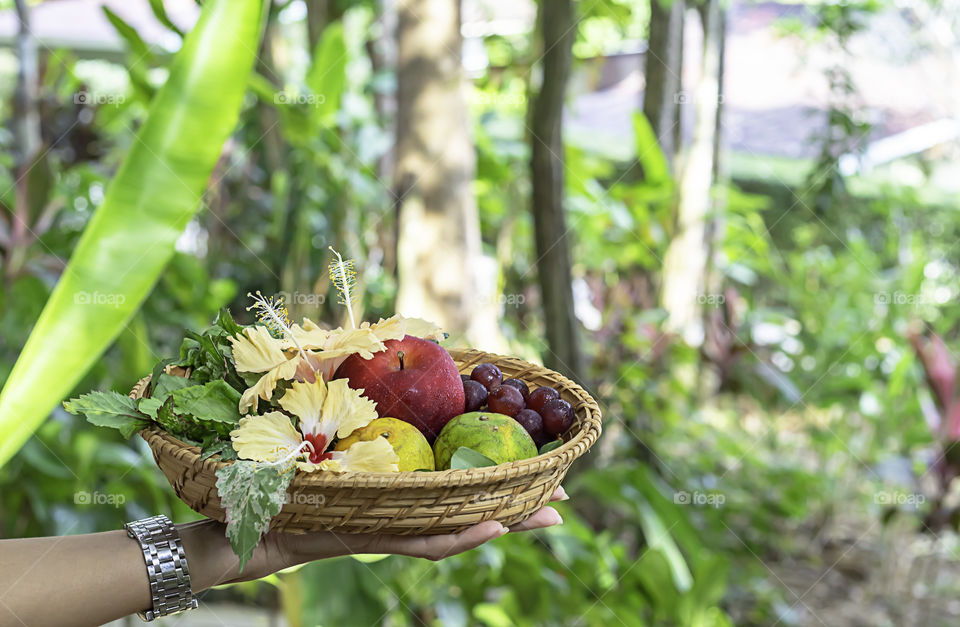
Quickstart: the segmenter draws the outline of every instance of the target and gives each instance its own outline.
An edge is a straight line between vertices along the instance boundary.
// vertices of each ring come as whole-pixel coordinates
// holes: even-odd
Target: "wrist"
[[[237,577],[238,561],[225,534],[226,524],[210,519],[201,520],[177,525],[191,569],[192,577],[192,587],[195,594],[212,587],[226,583]]]
[[[268,532],[256,548],[241,573],[239,566],[239,559],[234,552],[226,535],[226,524],[210,519],[184,524],[181,531],[191,564],[198,563],[194,589],[195,592],[215,586],[258,579],[288,567],[307,561],[309,558],[301,559],[296,546],[292,546],[288,541],[294,535],[275,532]]]
[[[374,543],[378,536],[319,532],[302,534],[284,533],[277,531],[268,532],[255,550],[252,558],[241,574],[239,570],[239,561],[225,535],[226,524],[210,519],[178,525],[187,557],[190,562],[194,594],[218,585],[256,579],[286,568],[314,560],[360,553],[376,552]]]

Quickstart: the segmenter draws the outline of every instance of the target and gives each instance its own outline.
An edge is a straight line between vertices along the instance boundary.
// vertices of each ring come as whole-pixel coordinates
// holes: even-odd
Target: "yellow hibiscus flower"
[[[258,399],[269,401],[279,380],[295,380],[312,382],[319,372],[324,380],[329,380],[341,362],[350,354],[358,353],[365,359],[371,358],[373,353],[384,349],[383,343],[368,329],[324,331],[315,325],[311,328],[294,325],[292,329],[295,338],[303,339],[301,351],[292,340],[274,338],[266,327],[257,325],[245,328],[242,335],[230,338],[237,371],[247,373],[264,373],[257,382],[243,393],[239,405],[241,413],[258,410]],[[326,337],[321,340],[321,331]]]
[[[439,327],[424,320],[396,315],[372,324],[364,322],[358,329],[323,329],[311,320],[305,318],[302,325],[295,324],[283,327],[284,338],[275,338],[267,327],[258,325],[245,328],[242,335],[230,339],[237,371],[247,373],[263,373],[256,383],[243,393],[239,405],[240,413],[257,412],[259,399],[270,401],[279,380],[293,380],[312,383],[318,373],[324,381],[329,381],[343,360],[355,353],[366,359],[372,358],[373,354],[385,349],[384,341],[413,335],[427,339],[443,339],[444,335]]]
[[[370,328],[350,329],[337,328],[331,331],[324,331],[308,320],[304,318],[304,326],[299,328],[305,330],[296,341],[306,341],[311,348],[315,348],[320,352],[310,351],[308,355],[309,364],[297,371],[298,379],[310,381],[314,379],[314,372],[320,373],[324,380],[330,380],[338,367],[349,355],[356,353],[366,360],[372,358],[373,354],[385,349],[385,345]],[[325,336],[320,340],[322,330]],[[297,333],[294,329],[295,338]]]
[[[280,412],[272,412],[262,415],[243,418],[237,428],[230,433],[234,448],[240,457],[262,462],[279,464],[294,463],[303,471],[327,470],[334,471],[398,472],[399,458],[388,441],[381,439],[371,442],[358,442],[345,451],[328,451],[335,436],[344,437],[356,429],[365,426],[377,417],[374,403],[361,396],[362,390],[350,389],[345,380],[339,380],[326,384],[321,377],[312,382],[295,382],[279,400],[282,408],[299,418],[299,431],[295,429],[287,416]]]
[[[244,329],[241,335],[230,338],[236,370],[240,372],[253,373],[264,373],[257,382],[243,393],[239,405],[240,412],[245,413],[250,410],[256,411],[258,407],[258,399],[271,400],[273,391],[279,380],[293,378],[302,359],[302,353],[298,351],[285,351],[281,341],[274,338],[265,326],[255,325]]]

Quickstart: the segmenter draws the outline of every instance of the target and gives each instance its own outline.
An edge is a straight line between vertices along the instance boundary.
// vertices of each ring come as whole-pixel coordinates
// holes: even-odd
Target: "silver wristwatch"
[[[152,599],[152,609],[137,614],[142,620],[151,621],[158,617],[174,614],[198,607],[198,601],[193,596],[190,583],[189,570],[178,530],[166,516],[160,515],[127,523],[124,526],[129,536],[140,543],[147,569]]]

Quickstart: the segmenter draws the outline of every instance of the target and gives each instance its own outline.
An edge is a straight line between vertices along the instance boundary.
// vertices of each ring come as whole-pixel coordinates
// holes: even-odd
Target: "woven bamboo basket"
[[[329,530],[345,533],[379,533],[428,535],[454,533],[485,520],[498,520],[507,527],[524,520],[546,504],[576,458],[584,454],[601,434],[601,416],[597,402],[581,387],[560,374],[525,361],[469,349],[449,350],[462,373],[469,373],[477,363],[494,362],[507,377],[519,378],[533,387],[548,386],[556,388],[575,410],[575,420],[558,448],[537,457],[491,467],[430,472],[372,473],[297,473],[291,483],[286,504],[272,522],[272,529],[295,533]],[[181,500],[199,513],[222,522],[226,519],[216,488],[216,470],[228,463],[212,459],[200,460],[200,448],[186,444],[155,426],[140,432],[153,451],[154,459]],[[135,398],[142,396],[150,378],[142,379],[130,394]]]

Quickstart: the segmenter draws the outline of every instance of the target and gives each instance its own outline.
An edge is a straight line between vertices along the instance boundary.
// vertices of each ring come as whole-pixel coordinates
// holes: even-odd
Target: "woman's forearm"
[[[135,541],[129,538],[124,530],[74,536],[0,540],[0,624],[25,626],[86,625],[100,624],[150,607],[151,599],[143,555]]]
[[[146,567],[140,545],[123,530],[71,536],[0,540],[0,624],[27,627],[64,627],[96,625],[151,608],[152,604]],[[355,553],[388,553],[437,560],[470,550],[509,531],[496,521],[486,521],[457,534],[430,536],[359,535],[318,532],[300,535],[270,532],[261,540],[241,575],[238,560],[225,537],[225,525],[212,519],[177,525],[190,573],[192,591],[197,594],[215,585],[259,578],[286,567],[315,560]],[[511,527],[510,531],[525,531],[560,524],[562,520],[554,508],[545,506],[528,519]],[[566,500],[566,493],[559,487],[550,500]]]
[[[97,625],[150,608],[152,604],[144,558],[138,543],[123,530],[100,533],[59,537],[0,540],[0,625],[46,626]],[[225,538],[223,524],[210,520],[178,525],[191,577],[191,587],[195,594],[221,583],[260,576],[283,566],[281,553],[274,542],[264,542],[258,547],[241,577],[238,572],[238,561]]]

